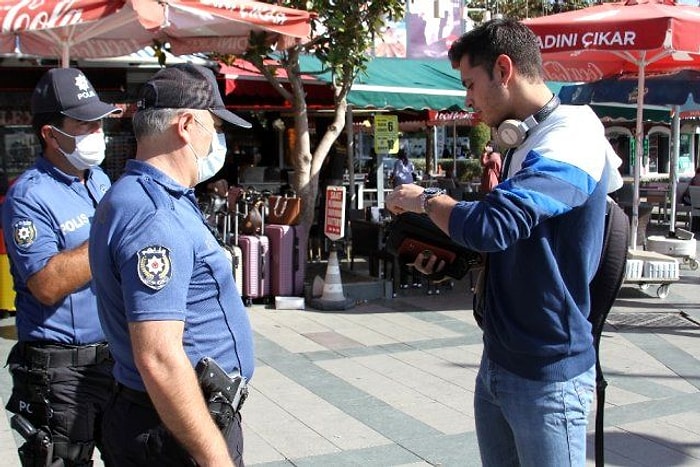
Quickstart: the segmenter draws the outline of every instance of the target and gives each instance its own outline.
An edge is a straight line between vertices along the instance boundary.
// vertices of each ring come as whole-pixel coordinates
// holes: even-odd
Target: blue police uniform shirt
[[[105,341],[97,313],[96,298],[90,282],[50,307],[43,305],[32,295],[26,284],[30,277],[44,268],[53,256],[66,250],[75,249],[88,239],[91,224],[97,204],[110,187],[110,180],[100,168],[90,169],[84,184],[76,177],[63,172],[40,156],[35,165],[23,173],[10,188],[2,208],[2,223],[16,294],[16,324],[19,341],[38,341],[82,345]]]
[[[237,369],[248,379],[252,377],[254,366],[252,331],[245,308],[235,286],[231,263],[207,226],[191,188],[184,187],[151,165],[140,161],[129,160],[125,173],[100,203],[92,228],[89,255],[98,297],[98,311],[115,361],[114,376],[117,381],[133,389],[146,390],[137,370],[130,342],[128,323],[148,321],[184,321],[183,347],[193,366],[204,356],[213,357],[227,373]]]

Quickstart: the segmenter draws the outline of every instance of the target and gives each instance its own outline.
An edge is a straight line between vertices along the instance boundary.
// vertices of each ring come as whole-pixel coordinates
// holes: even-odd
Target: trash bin
[[[9,259],[6,250],[3,236],[3,232],[0,228],[0,311],[4,311],[15,312],[15,294],[13,286],[13,282],[10,271]]]

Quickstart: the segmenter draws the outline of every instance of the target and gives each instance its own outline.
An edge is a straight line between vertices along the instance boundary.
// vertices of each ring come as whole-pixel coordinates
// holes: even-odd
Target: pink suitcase
[[[246,305],[251,306],[252,300],[270,297],[270,260],[269,241],[267,237],[263,235],[240,235],[238,238],[239,245],[242,251],[243,267],[243,289],[242,296]]]
[[[296,226],[269,224],[265,226],[265,233],[270,243],[271,267],[271,291],[273,296],[301,296],[303,292],[303,286],[305,271],[305,255],[301,253],[301,249],[305,243],[300,234],[302,230]]]

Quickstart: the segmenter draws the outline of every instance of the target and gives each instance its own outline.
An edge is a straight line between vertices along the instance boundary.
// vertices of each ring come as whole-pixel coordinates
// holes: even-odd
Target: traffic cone
[[[345,301],[338,259],[337,254],[335,250],[330,252],[321,299],[327,301]]]
[[[353,300],[346,299],[344,295],[337,253],[334,249],[330,251],[325,278],[323,285],[322,297],[310,300],[310,306],[319,310],[346,310],[352,308],[355,304]]]

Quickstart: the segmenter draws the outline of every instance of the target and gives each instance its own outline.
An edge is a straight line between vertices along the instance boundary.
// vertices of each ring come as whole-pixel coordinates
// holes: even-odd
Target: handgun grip
[[[29,422],[26,418],[19,414],[16,414],[11,417],[10,423],[12,428],[18,432],[25,440],[27,440],[36,434],[38,430]]]
[[[229,403],[234,403],[242,378],[240,376],[236,379],[232,379],[214,360],[208,357],[203,357],[198,363],[195,369],[201,387],[207,400],[219,392]]]

